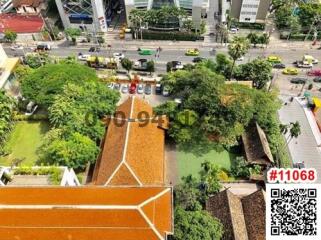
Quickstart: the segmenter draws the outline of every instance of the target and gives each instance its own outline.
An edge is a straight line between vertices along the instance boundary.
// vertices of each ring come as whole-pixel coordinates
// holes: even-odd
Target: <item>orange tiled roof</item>
[[[46,240],[58,239],[60,240],[75,239],[79,240],[92,239],[109,239],[130,240],[134,239],[147,240],[160,240],[165,239],[166,233],[172,232],[172,212],[171,205],[172,193],[171,188],[159,187],[113,187],[105,188],[92,186],[90,187],[36,187],[32,188],[18,187],[2,187],[0,193],[0,240],[7,240],[15,239],[26,240],[33,240],[37,239]]]
[[[114,117],[109,122],[107,131],[100,156],[96,164],[93,178],[93,182],[98,185],[137,185],[141,186],[146,185],[164,185],[165,168],[164,165],[164,142],[165,134],[164,129],[166,129],[168,122],[161,118],[164,122],[163,128],[158,120],[157,122],[153,115],[153,111],[151,106],[143,100],[135,97],[131,97],[118,107]],[[118,125],[116,121],[124,123]],[[147,123],[140,121],[145,119]]]

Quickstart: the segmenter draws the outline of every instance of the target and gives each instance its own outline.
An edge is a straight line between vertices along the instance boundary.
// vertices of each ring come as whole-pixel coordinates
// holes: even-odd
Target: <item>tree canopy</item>
[[[276,116],[276,112],[280,105],[274,92],[266,92],[261,90],[251,89],[249,87],[237,84],[225,84],[225,78],[221,75],[211,70],[213,68],[222,71],[217,64],[207,64],[201,63],[191,70],[183,70],[169,73],[162,79],[162,83],[170,89],[170,93],[175,97],[181,98],[182,103],[178,105],[170,103],[157,107],[154,111],[164,113],[166,110],[171,122],[171,126],[169,130],[169,135],[177,141],[175,142],[193,145],[198,145],[197,143],[215,142],[227,146],[235,145],[238,139],[244,131],[252,119],[256,120],[263,129],[267,132],[269,139],[272,143],[274,138],[279,134],[279,124]],[[188,124],[177,119],[180,112],[187,112],[192,114],[194,124]],[[258,60],[259,64],[255,64],[255,68],[261,64],[266,64]],[[261,87],[261,82],[257,82],[258,86]],[[209,65],[211,69],[207,68]]]
[[[174,219],[175,224],[175,228],[174,239],[177,240],[192,240],[199,239],[206,240],[221,239],[223,234],[223,226],[218,219],[212,217],[208,212],[204,211],[187,211],[179,207],[177,207],[174,214],[175,220]]]
[[[21,79],[21,87],[23,95],[26,99],[32,100],[39,104],[47,107],[51,105],[54,100],[54,96],[62,91],[63,87],[68,83],[74,83],[79,84],[84,82],[95,81],[98,79],[94,70],[86,66],[78,64],[71,64],[62,63],[58,64],[48,64],[41,67],[32,72]]]
[[[78,132],[89,137],[96,142],[100,140],[104,132],[104,127],[100,119],[104,116],[112,114],[115,111],[116,105],[119,99],[119,92],[106,88],[104,84],[99,82],[88,82],[81,85],[70,83],[63,87],[62,93],[54,97],[54,101],[51,107],[49,107],[49,119],[52,125],[57,128],[61,128],[69,132]]]
[[[76,169],[84,169],[84,167],[88,162],[93,163],[95,162],[99,149],[94,141],[87,137],[77,132],[74,132],[67,136],[63,136],[63,131],[60,129],[53,129],[47,133],[43,143],[39,150],[40,154],[40,163],[51,165],[58,165],[70,167]]]
[[[235,75],[235,77],[241,80],[248,80],[253,81],[253,86],[257,88],[258,89],[262,89],[266,87],[267,83],[271,80],[272,76],[272,67],[270,63],[265,59],[259,58],[257,58],[252,61],[245,64],[241,64],[239,67],[238,76]]]
[[[13,113],[14,103],[13,99],[6,95],[4,91],[0,90],[0,155],[4,153],[4,148],[3,150],[4,142],[9,134],[8,134],[12,128],[13,124],[12,122],[13,120]]]

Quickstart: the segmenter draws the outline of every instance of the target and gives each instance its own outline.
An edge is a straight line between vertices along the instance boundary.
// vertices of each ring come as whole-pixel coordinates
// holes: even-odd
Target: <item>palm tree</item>
[[[227,42],[228,38],[228,30],[226,26],[227,25],[221,24],[217,24],[216,27],[216,33],[217,31],[216,38],[216,42],[217,40],[218,35],[220,35],[221,44],[223,44],[223,42]]]
[[[231,80],[233,73],[234,68],[236,60],[245,55],[248,51],[250,47],[249,40],[244,37],[240,37],[236,36],[238,37],[234,37],[231,43],[229,44],[228,49],[228,53],[232,59],[233,61],[231,69],[230,77],[229,79]]]
[[[289,134],[290,132],[288,143],[287,141],[287,146],[293,138],[298,138],[298,137],[301,133],[301,129],[300,124],[297,120],[296,122],[291,122],[289,126]]]

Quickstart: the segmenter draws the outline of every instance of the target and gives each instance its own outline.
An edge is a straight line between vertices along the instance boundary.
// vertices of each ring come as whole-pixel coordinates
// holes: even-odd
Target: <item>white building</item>
[[[81,1],[71,0],[55,0],[62,21],[65,28],[74,27],[80,28],[85,31],[107,32],[109,26],[113,18],[118,17],[117,15],[124,14],[128,25],[130,25],[129,16],[132,9],[148,9],[160,7],[164,5],[172,4],[178,7],[185,9],[190,15],[196,26],[198,28],[201,21],[201,17],[206,15],[208,5],[210,0],[85,0]]]
[[[230,13],[231,16],[241,22],[256,23],[254,22],[262,23],[264,22],[267,16],[270,6],[270,4],[271,0],[221,0],[222,12],[221,22],[225,22],[227,13]]]
[[[15,79],[14,74],[13,76],[13,71],[18,64],[19,62],[19,58],[9,58],[5,52],[1,44],[0,45],[0,89],[2,89],[9,90]]]

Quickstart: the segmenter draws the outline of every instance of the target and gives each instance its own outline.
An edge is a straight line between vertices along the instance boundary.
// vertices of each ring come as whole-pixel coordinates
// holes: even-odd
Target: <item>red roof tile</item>
[[[0,33],[2,33],[6,30],[11,30],[18,33],[36,33],[41,31],[44,25],[44,23],[40,16],[25,16],[14,14],[0,14]]]
[[[171,188],[161,187],[106,187],[89,187],[2,187],[0,193],[0,240],[12,240],[16,239],[25,240],[33,240],[37,239],[46,240],[58,239],[61,240],[78,239],[113,239],[130,240],[134,239],[147,240],[160,240],[165,239],[166,234],[172,231],[172,211],[171,207],[172,193]]]
[[[114,118],[109,121],[106,137],[104,141],[101,154],[96,164],[93,178],[93,182],[98,185],[164,185],[165,180],[164,151],[164,145],[165,133],[164,129],[159,126],[159,122],[154,119],[152,108],[148,103],[141,99],[133,97],[130,98],[118,107]],[[120,119],[119,122],[124,121],[124,124],[115,124],[115,118]]]

